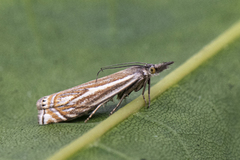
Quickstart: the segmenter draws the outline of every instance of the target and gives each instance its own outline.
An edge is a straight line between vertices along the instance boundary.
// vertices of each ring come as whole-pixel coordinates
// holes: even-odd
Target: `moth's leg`
[[[84,121],[86,123],[93,115],[93,113],[94,115],[96,111],[103,105],[110,100],[106,100],[108,101],[105,101],[97,106],[87,119]]]
[[[144,95],[145,90],[147,82],[148,79],[147,78],[144,82],[142,93],[143,98],[145,102],[145,107],[147,103]]]
[[[151,101],[150,98],[150,77],[148,80],[148,97],[149,103],[147,108],[151,107],[150,106]]]
[[[118,108],[122,101],[128,94],[124,93],[122,97],[117,105],[110,113],[110,115],[112,115],[114,111]]]
[[[129,89],[125,91],[125,94],[124,92],[119,102],[115,108],[110,112],[110,115],[113,114],[113,113],[119,106],[125,97],[129,95],[134,89],[138,88],[139,84],[143,83],[142,82],[142,78],[141,80],[138,80],[134,85],[129,88],[127,88]],[[138,90],[141,89],[140,87]]]

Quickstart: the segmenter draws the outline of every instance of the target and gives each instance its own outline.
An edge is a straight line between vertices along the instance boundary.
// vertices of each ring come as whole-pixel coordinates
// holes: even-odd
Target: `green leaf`
[[[89,2],[79,1],[25,1],[2,1],[0,8],[0,67],[0,104],[1,108],[0,117],[0,159],[44,159],[52,156],[73,141],[99,124],[108,117],[108,113],[116,105],[116,101],[108,104],[92,117],[87,124],[82,123],[87,115],[71,122],[41,126],[37,125],[37,110],[35,104],[38,99],[45,95],[69,88],[82,83],[96,78],[96,73],[100,67],[118,63],[137,61],[152,63],[158,63],[162,61],[175,61],[171,69],[152,79],[152,85],[182,64],[204,46],[223,32],[239,19],[239,1],[235,0],[227,1],[158,1],[154,2],[124,1],[93,1]],[[156,99],[148,110],[143,108],[135,114],[125,120],[75,155],[72,159],[193,159],[239,159],[240,155],[239,127],[239,71],[240,67],[239,56],[239,40],[224,49],[216,56],[204,63],[198,68]],[[124,106],[141,93],[134,93],[123,104]],[[112,71],[104,72],[101,76],[108,75]],[[121,109],[127,110],[127,106]]]

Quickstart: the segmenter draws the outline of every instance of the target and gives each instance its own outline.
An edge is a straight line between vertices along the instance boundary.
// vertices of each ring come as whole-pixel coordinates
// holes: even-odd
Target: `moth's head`
[[[173,61],[169,62],[165,62],[158,64],[147,64],[147,65],[149,72],[151,75],[155,75],[159,73],[168,68],[168,66],[174,63]]]

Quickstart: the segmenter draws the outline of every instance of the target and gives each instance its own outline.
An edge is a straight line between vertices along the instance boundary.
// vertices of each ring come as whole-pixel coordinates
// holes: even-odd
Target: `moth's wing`
[[[111,99],[116,95],[133,85],[137,82],[142,78],[142,73],[135,73],[135,69],[127,69],[108,76],[98,79],[98,83],[94,80],[78,86],[47,96],[43,97],[37,101],[38,117],[38,121],[40,125],[44,124],[55,123],[59,122],[73,119],[89,112],[95,109],[95,107],[104,102]]]
[[[87,113],[90,109],[89,107],[85,106],[81,106],[81,104],[80,100],[82,95],[88,91],[88,89],[70,89],[72,90],[67,90],[63,91],[40,98],[37,102],[38,116],[38,122],[40,125],[52,123],[56,123],[58,122],[70,120],[83,115]]]

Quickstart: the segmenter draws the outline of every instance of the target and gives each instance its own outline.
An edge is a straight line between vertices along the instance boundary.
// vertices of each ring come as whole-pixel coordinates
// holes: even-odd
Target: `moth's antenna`
[[[126,63],[116,64],[104,67],[103,67],[99,70],[97,74],[96,81],[97,83],[98,76],[101,71],[103,72],[103,70],[110,69],[122,68],[126,67],[135,66],[142,66],[147,64],[148,63],[138,62],[128,62]]]
[[[138,62],[127,62],[125,63],[115,64],[103,67],[104,68],[112,67],[114,66],[118,66],[127,65],[125,66],[130,65],[141,65],[139,64],[144,65],[148,63]]]

